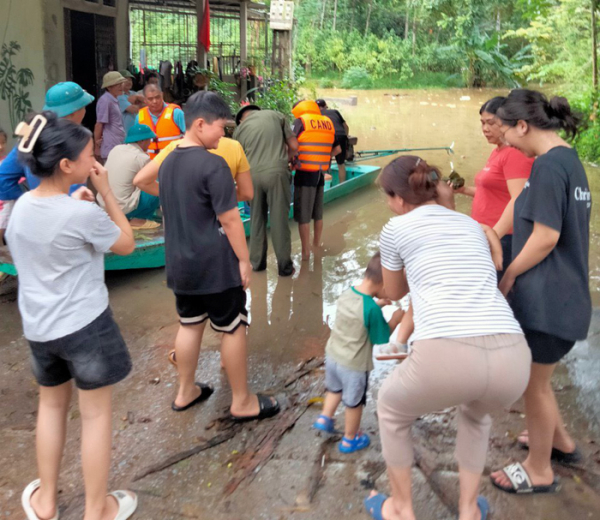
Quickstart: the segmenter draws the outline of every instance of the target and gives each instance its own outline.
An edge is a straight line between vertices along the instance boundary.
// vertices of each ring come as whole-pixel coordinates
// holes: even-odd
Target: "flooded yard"
[[[163,520],[185,518],[268,519],[291,518],[314,519],[366,518],[360,503],[369,485],[386,486],[378,442],[358,457],[344,457],[308,429],[318,410],[309,408],[291,424],[270,460],[229,496],[223,490],[244,471],[244,456],[256,448],[256,441],[270,426],[250,425],[220,445],[131,484],[141,497],[138,518]],[[250,290],[249,375],[254,390],[272,388],[290,402],[303,402],[322,393],[322,376],[319,366],[304,378],[285,387],[297,364],[322,355],[335,314],[335,302],[340,293],[359,278],[370,256],[377,250],[378,234],[391,215],[378,189],[373,186],[327,205],[324,217],[324,254],[302,264],[297,229],[292,222],[295,277],[278,278],[273,254],[266,272],[254,273]],[[112,307],[134,359],[134,374],[115,389],[115,439],[111,484],[122,487],[130,484],[142,469],[215,436],[215,418],[221,417],[229,399],[229,388],[219,367],[218,338],[214,332],[207,333],[199,365],[199,379],[213,383],[217,391],[208,403],[185,414],[173,414],[169,409],[176,390],[176,372],[166,361],[177,327],[174,297],[166,287],[164,269],[106,273]],[[493,149],[481,135],[478,110],[484,101],[504,91],[343,91],[323,90],[318,95],[329,99],[357,95],[357,106],[338,104],[349,125],[351,134],[358,137],[358,150],[449,146],[454,141],[455,156],[450,157],[443,151],[421,152],[423,157],[449,174],[450,160],[470,184]],[[596,312],[589,340],[578,345],[560,367],[558,397],[568,423],[589,459],[584,472],[560,472],[566,482],[563,493],[542,503],[537,497],[528,503],[490,493],[505,514],[494,518],[530,518],[534,519],[597,518],[600,513],[600,457],[595,442],[600,442],[600,403],[597,380],[600,363],[600,320]],[[35,478],[34,432],[37,397],[36,385],[29,367],[27,348],[15,299],[5,296],[0,305],[0,364],[1,376],[0,455],[4,471],[0,479],[0,518],[22,518],[19,496],[25,484]],[[415,471],[417,511],[423,519],[453,518],[448,489],[456,487],[449,444],[454,436],[447,419],[439,416],[421,421],[415,433],[420,440],[421,463]],[[66,519],[81,518],[82,493],[79,463],[79,416],[75,401],[69,416],[69,434],[61,481],[61,505]],[[514,412],[496,418],[489,463],[495,466],[521,454],[514,446],[514,436],[524,424],[517,404]],[[600,218],[594,209],[591,238],[590,277],[594,306],[600,308]],[[394,366],[392,362],[377,365],[365,419],[366,430],[377,436],[374,402],[380,380]],[[323,466],[315,496],[305,504],[298,505],[314,467],[316,456],[323,453]],[[586,165],[594,200],[600,201],[600,169]],[[469,214],[471,199],[458,195],[456,209]],[[436,465],[435,458],[443,448],[446,457]],[[384,166],[391,158],[368,162]]]

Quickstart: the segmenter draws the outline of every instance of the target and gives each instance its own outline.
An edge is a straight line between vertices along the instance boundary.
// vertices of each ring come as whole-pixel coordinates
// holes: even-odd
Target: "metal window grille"
[[[195,9],[182,7],[171,7],[167,5],[137,5],[132,1],[130,5],[130,37],[131,61],[139,67],[142,50],[146,51],[146,65],[157,70],[161,59],[173,62],[181,61],[184,66],[190,61],[196,59],[197,23],[197,15]],[[233,75],[240,72],[240,36],[239,6],[230,4],[224,5],[211,3],[211,47],[208,57],[211,66],[214,57],[219,58],[222,74]],[[257,11],[250,9],[248,13],[247,38],[248,65],[253,65],[259,74],[268,69],[270,62],[268,13],[262,11]]]

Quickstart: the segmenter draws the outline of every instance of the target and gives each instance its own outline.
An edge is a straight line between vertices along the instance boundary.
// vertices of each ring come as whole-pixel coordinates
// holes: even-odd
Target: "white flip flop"
[[[129,518],[136,510],[138,503],[137,495],[135,493],[131,494],[129,492],[122,490],[119,490],[109,493],[109,496],[113,496],[117,500],[119,509],[115,520],[125,520]]]
[[[40,520],[40,519],[35,512],[31,504],[31,498],[33,494],[40,486],[40,478],[32,482],[27,486],[23,492],[22,497],[22,506],[26,514],[28,520]],[[51,520],[58,520],[59,516],[58,509],[55,515]]]

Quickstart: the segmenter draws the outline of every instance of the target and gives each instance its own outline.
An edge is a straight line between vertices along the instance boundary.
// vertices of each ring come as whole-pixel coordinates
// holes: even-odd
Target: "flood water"
[[[209,436],[207,423],[227,409],[230,397],[228,383],[219,366],[219,337],[207,328],[198,369],[198,379],[212,383],[217,391],[201,412],[173,416],[169,408],[177,387],[177,372],[167,362],[167,352],[172,348],[178,324],[173,294],[166,286],[164,269],[106,272],[112,308],[133,358],[134,369],[130,378],[115,387],[114,409],[115,435],[111,480],[128,483],[138,469],[198,443],[201,436]],[[380,231],[391,215],[379,190],[373,186],[327,205],[324,214],[324,252],[309,262],[300,262],[300,244],[296,228],[292,223],[294,260],[297,271],[293,278],[278,278],[274,256],[270,254],[267,272],[253,273],[248,303],[252,322],[249,333],[248,370],[252,390],[268,389],[281,384],[299,361],[321,355],[335,316],[335,303],[339,294],[359,279],[371,255],[376,251]],[[359,138],[358,150],[445,146],[455,143],[454,166],[470,183],[492,150],[480,133],[478,111],[482,102],[500,92],[451,90],[386,92],[320,91],[322,97],[358,96],[358,106],[338,105],[350,125],[351,134]],[[0,416],[0,457],[5,462],[0,487],[0,517],[21,518],[18,496],[23,482],[35,475],[34,433],[38,391],[29,366],[29,349],[24,339],[16,299],[10,296],[0,299],[0,365],[2,409]],[[600,398],[597,381],[600,364],[600,275],[598,234],[600,224],[594,211],[592,230],[590,261],[595,318],[588,341],[580,343],[558,368],[555,383],[566,424],[578,441],[600,436]],[[241,449],[237,443],[192,461],[188,469],[182,465],[157,477],[155,490],[149,483],[143,490],[147,510],[162,507],[163,502],[189,512],[200,503],[209,508],[222,502],[221,493],[206,490],[226,474],[224,463],[232,449]],[[65,496],[75,504],[66,518],[81,518],[80,472],[77,404],[75,399],[69,414],[69,433],[61,477]],[[420,154],[429,162],[449,173],[449,156],[437,150]],[[395,366],[393,362],[377,363],[369,387],[378,389],[378,381]],[[587,166],[594,200],[600,200],[599,169]],[[457,196],[457,209],[466,213],[470,212],[470,198]],[[183,518],[182,514],[164,514],[164,518]],[[384,166],[392,157],[372,162]],[[562,518],[560,509],[556,516],[550,513],[543,518]],[[205,494],[199,495],[198,475]],[[309,421],[301,432],[309,433]],[[185,514],[186,518],[205,517]]]
[[[279,368],[292,365],[311,356],[321,355],[335,315],[335,302],[339,294],[359,278],[370,257],[376,250],[380,230],[392,215],[376,187],[372,186],[329,205],[325,208],[324,253],[308,263],[300,262],[300,245],[296,228],[293,224],[293,250],[297,273],[293,278],[278,278],[272,254],[267,271],[253,274],[249,300],[252,324],[249,337],[250,375],[264,382],[267,375],[272,379]],[[351,134],[358,137],[357,150],[447,146],[454,142],[454,166],[470,183],[493,149],[481,135],[478,111],[484,101],[503,92],[490,90],[402,91],[351,91],[321,90],[318,95],[328,98],[358,96],[358,106],[338,105],[349,125]],[[164,269],[108,273],[106,277],[113,309],[126,339],[137,351],[134,358],[153,367],[155,358],[162,364],[173,341],[177,321],[173,295],[166,287]],[[14,370],[14,363],[26,362],[27,348],[23,339],[16,301],[0,303],[2,350],[5,370]],[[595,307],[600,306],[599,216],[596,210],[593,215],[590,260],[590,279]],[[419,152],[429,163],[439,165],[445,173],[449,173],[449,156],[443,151]],[[594,199],[600,200],[599,168],[586,166]],[[218,367],[217,341],[214,337],[202,360]],[[590,347],[586,351],[591,366],[600,366],[600,349]],[[467,214],[470,210],[471,198],[457,195],[457,209]],[[600,403],[593,400],[594,389],[585,400],[591,413],[600,416]],[[585,388],[593,374],[581,370],[579,387]],[[25,368],[19,379],[31,385],[29,374]],[[383,166],[393,158],[389,157],[369,163]],[[17,345],[19,353],[10,349]]]

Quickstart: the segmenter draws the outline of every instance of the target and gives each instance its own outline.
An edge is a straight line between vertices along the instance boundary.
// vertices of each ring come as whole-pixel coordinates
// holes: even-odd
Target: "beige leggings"
[[[511,406],[524,392],[529,380],[531,361],[531,352],[522,334],[500,334],[498,335],[445,339],[422,340],[414,342],[410,356],[390,374],[381,387],[378,398],[378,413],[384,459],[389,466],[400,468],[411,466],[413,462],[413,453],[410,429],[413,422],[422,415],[453,406],[458,406],[458,418],[456,448],[455,454],[460,466],[473,473],[481,473],[484,469],[491,423],[490,412],[496,409]]]

